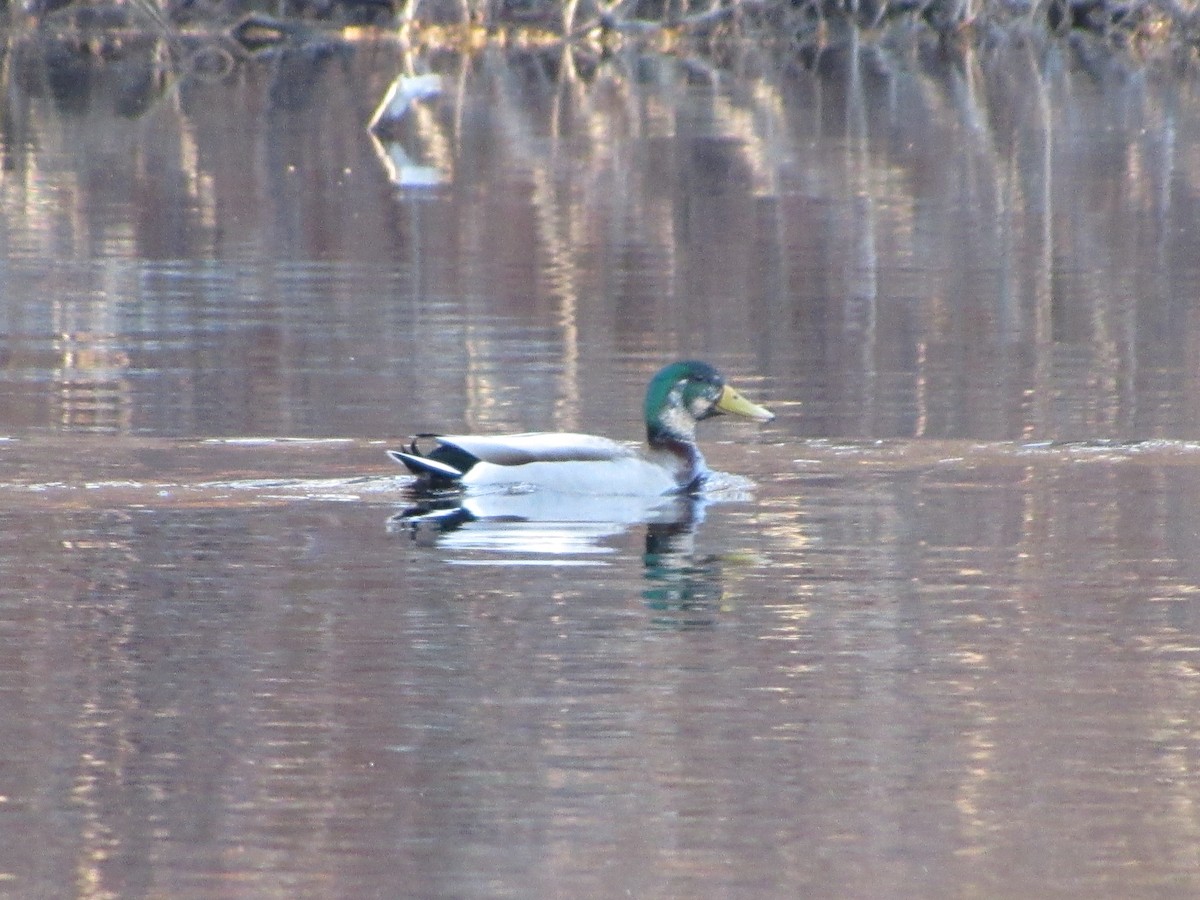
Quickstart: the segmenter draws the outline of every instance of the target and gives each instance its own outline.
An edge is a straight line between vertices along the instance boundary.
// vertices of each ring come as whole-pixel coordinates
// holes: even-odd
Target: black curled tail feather
[[[415,452],[407,452],[388,449],[387,453],[390,458],[403,465],[414,475],[428,479],[431,484],[452,484],[458,482],[464,473],[447,464]],[[409,450],[416,450],[412,446]]]
[[[459,486],[463,477],[479,460],[474,455],[450,442],[443,442],[438,434],[418,434],[404,450],[387,450],[388,455],[395,461],[403,465],[421,480],[423,486],[433,488],[451,488]],[[422,438],[433,438],[438,444],[427,453],[417,443]]]

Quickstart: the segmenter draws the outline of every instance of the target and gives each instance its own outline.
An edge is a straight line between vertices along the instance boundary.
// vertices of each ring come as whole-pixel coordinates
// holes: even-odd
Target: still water
[[[499,51],[405,53],[392,42],[322,42],[249,57],[202,45],[131,44],[102,61],[72,45],[14,36],[7,45],[0,159],[0,892],[16,897],[1186,897],[1200,893],[1200,173],[1200,100],[1192,76],[1019,40],[957,57],[849,42],[803,58]],[[588,500],[490,509],[455,528],[401,518],[417,501],[383,451],[419,431],[578,430],[637,440],[644,382],[665,360],[707,358],[779,417],[767,427],[720,420],[700,426],[710,465],[738,477],[710,496],[646,508]],[[440,88],[375,135],[364,126],[399,73],[441,76]]]

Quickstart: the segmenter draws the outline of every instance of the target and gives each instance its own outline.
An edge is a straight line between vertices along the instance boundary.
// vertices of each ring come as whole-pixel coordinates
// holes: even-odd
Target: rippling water
[[[722,67],[701,59],[490,51],[470,60],[432,52],[414,67],[441,73],[443,88],[377,141],[363,127],[406,58],[391,44],[330,45],[240,60],[226,79],[130,79],[153,55],[82,61],[70,85],[51,78],[64,47],[11,44],[0,190],[0,717],[0,891],[17,896],[640,896],[1192,896],[1199,890],[1200,462],[1194,161],[1200,122],[1191,81],[1073,58],[1067,47],[999,47],[960,59],[833,45],[809,66],[750,53]],[[382,452],[416,431],[566,429],[637,439],[644,381],[666,358],[709,358],[780,417],[767,427],[720,420],[701,425],[708,463],[728,476],[708,497],[645,504],[507,494],[430,504]]]

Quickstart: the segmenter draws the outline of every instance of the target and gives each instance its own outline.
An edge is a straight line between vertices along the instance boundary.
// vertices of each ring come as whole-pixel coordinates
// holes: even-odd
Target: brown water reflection
[[[1068,46],[1001,45],[959,58],[850,43],[803,61],[749,52],[734,61],[521,51],[407,56],[393,43],[305,45],[220,66],[160,71],[130,48],[123,68],[13,38],[8,46],[0,157],[0,646],[0,888],[18,896],[1191,896],[1197,892],[1198,479],[1196,150],[1199,121],[1192,81],[1076,57]],[[754,480],[756,489],[655,511],[557,509],[413,531],[394,519],[414,501],[381,451],[415,430],[567,428],[633,438],[646,376],[676,355],[711,358],[781,415],[763,430],[715,422],[702,437],[710,465]],[[445,86],[387,136],[445,179],[426,188],[397,187],[364,126],[397,72],[439,72]],[[330,441],[226,441],[256,434]]]
[[[227,81],[185,77],[137,119],[114,118],[104,98],[120,88],[119,71],[91,62],[84,95],[61,96],[42,55],[14,54],[18,91],[3,143],[15,175],[0,185],[5,214],[5,421],[10,426],[164,434],[396,435],[418,428],[574,428],[612,414],[585,385],[603,371],[636,385],[667,356],[698,355],[762,378],[778,400],[796,401],[800,434],[1044,439],[1190,437],[1196,432],[1192,299],[1197,293],[1193,167],[1196,121],[1191,80],[1153,79],[1111,64],[1084,71],[1060,48],[1009,47],[976,58],[912,60],[883,46],[833,47],[809,69],[749,53],[732,73],[670,58],[619,55],[607,60],[523,52],[414,60],[385,45],[304,48],[241,64]],[[396,71],[421,65],[443,73],[445,89],[398,129],[424,164],[452,156],[452,183],[430,190],[395,190],[364,126]]]
[[[1190,894],[1195,888],[1197,642],[1197,467],[1094,451],[1084,458],[1051,448],[971,460],[968,446],[943,446],[941,457],[898,466],[888,451],[787,443],[768,443],[748,458],[732,443],[715,446],[714,461],[753,460],[757,496],[706,505],[701,523],[629,525],[575,548],[532,549],[423,542],[383,526],[402,498],[254,503],[214,496],[207,506],[176,507],[171,498],[69,509],[5,500],[3,537],[4,733],[6,875],[22,894],[60,892],[81,879],[117,894],[394,896],[485,896],[574,892],[655,896],[818,893],[845,896]],[[287,445],[266,450],[273,470],[298,456],[316,469],[336,469],[344,447]]]

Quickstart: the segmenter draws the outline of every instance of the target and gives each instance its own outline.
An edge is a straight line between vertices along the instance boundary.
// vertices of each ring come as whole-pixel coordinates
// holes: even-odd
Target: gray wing
[[[612,461],[636,455],[633,447],[600,436],[568,433],[537,433],[489,436],[467,435],[436,435],[438,443],[457,447],[481,461],[502,466],[514,466],[537,462]]]

